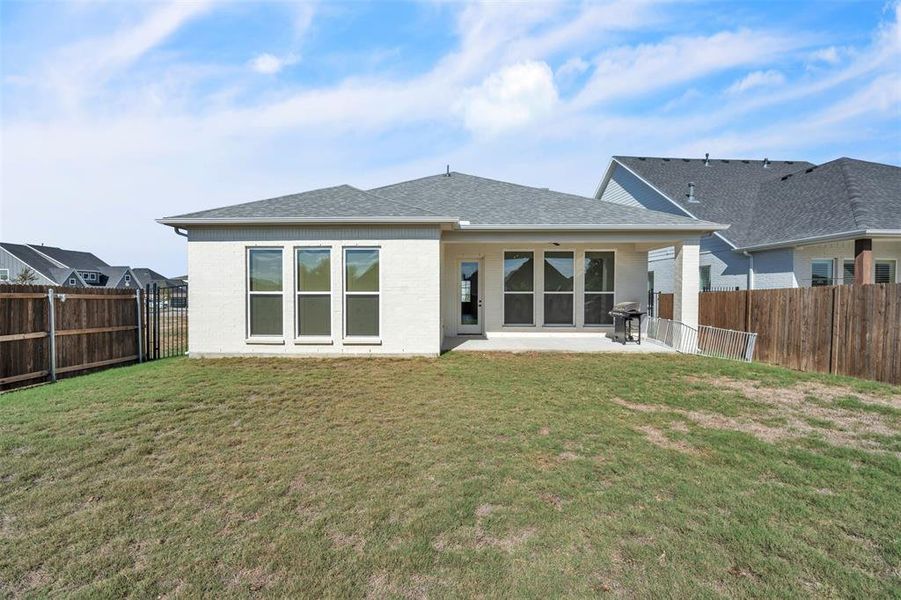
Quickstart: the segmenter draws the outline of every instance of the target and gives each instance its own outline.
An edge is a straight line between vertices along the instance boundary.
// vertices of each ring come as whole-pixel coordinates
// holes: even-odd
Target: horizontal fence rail
[[[757,334],[702,325],[696,328],[677,321],[656,317],[648,318],[647,337],[660,342],[682,353],[749,362],[753,360]]]

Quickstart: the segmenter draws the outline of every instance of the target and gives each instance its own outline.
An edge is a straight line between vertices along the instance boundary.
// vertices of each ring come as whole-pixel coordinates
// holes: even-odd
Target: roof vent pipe
[[[770,164],[770,162],[768,158],[764,158],[763,164],[763,168],[768,169]]]
[[[446,169],[446,176],[449,177],[450,177],[450,173],[449,164],[447,164]]]
[[[704,166],[710,167],[709,166],[709,153],[705,153]]]
[[[700,202],[696,199],[694,191],[695,191],[695,185],[692,181],[688,185],[687,202],[692,203],[697,203]]]

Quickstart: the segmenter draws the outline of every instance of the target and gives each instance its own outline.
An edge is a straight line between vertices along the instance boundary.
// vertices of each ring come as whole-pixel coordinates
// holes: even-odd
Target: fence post
[[[840,293],[841,286],[834,286],[832,296],[832,324],[830,334],[830,352],[829,373],[834,374],[837,370],[836,334]]]
[[[49,317],[49,351],[50,355],[49,368],[51,381],[56,382],[56,334],[55,319],[55,298],[54,289],[51,287],[48,291]]]
[[[746,289],[746,296],[745,319],[745,332],[750,333],[751,323],[751,301],[752,295],[750,289]]]
[[[137,343],[138,362],[143,363],[142,329],[141,291],[139,287],[135,292],[136,307]]]

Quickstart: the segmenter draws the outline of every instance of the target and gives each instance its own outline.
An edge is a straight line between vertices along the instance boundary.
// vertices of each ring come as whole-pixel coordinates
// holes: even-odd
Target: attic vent
[[[668,158],[663,158],[662,160],[665,162],[669,162],[671,160]]]
[[[742,160],[741,162],[745,164],[749,164],[750,161],[748,160]]]
[[[709,153],[705,153],[704,164],[705,167],[709,167],[710,165],[709,157]]]
[[[690,159],[684,158],[683,157],[682,161],[688,163],[686,162],[690,162]]]
[[[642,161],[644,161],[647,159],[644,157],[639,157],[638,159]]]
[[[794,164],[794,161],[784,161],[784,163],[789,165]]]
[[[805,173],[810,173],[816,169],[816,167],[812,167],[805,170]]]
[[[791,177],[793,175],[791,174],[787,174],[780,179],[783,181],[784,181]]]
[[[723,159],[720,161],[727,164],[730,163],[730,160],[724,159]]]
[[[764,169],[768,169],[770,166],[770,162],[768,158],[764,158],[763,163],[763,167]]]
[[[695,185],[693,182],[689,182],[688,186],[687,203],[699,203],[695,196]]]

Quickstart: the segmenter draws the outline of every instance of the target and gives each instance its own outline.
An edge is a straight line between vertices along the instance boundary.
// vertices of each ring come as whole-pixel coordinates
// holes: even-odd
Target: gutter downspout
[[[746,288],[749,290],[754,290],[754,259],[753,254],[747,251],[743,251],[742,254],[748,258],[749,266],[748,271]]]
[[[173,227],[173,231],[178,235],[186,238],[189,236],[188,235],[187,231],[180,231],[178,227]]]

